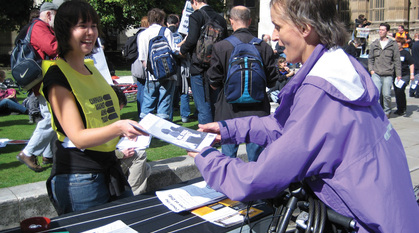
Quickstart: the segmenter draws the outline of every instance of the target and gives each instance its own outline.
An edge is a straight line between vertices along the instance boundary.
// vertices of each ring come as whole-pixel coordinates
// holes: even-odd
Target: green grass
[[[16,155],[23,149],[25,145],[7,145],[6,147],[0,148],[0,188],[10,187],[18,185],[26,184],[35,182],[44,181],[49,177],[51,166],[44,166],[47,168],[43,172],[35,173],[17,160]],[[0,116],[0,138],[6,138],[16,140],[29,140],[37,124],[32,125],[28,123],[29,119],[27,115],[9,115],[7,116]],[[150,148],[146,149],[148,161],[154,161],[185,155],[187,154],[185,150],[157,139],[153,138],[151,142]],[[136,102],[130,102],[126,107],[122,109],[121,116],[122,119],[130,119],[138,121]],[[174,114],[173,122],[182,126],[196,129],[198,124],[197,121],[182,123],[178,110]],[[20,104],[27,95],[22,91],[17,96],[19,102]],[[130,71],[117,71],[116,75],[121,76],[126,75],[130,75]],[[10,71],[6,71],[7,75],[7,78],[11,77]],[[191,111],[194,112],[194,106],[191,101]],[[41,157],[38,157],[40,161],[42,165]]]

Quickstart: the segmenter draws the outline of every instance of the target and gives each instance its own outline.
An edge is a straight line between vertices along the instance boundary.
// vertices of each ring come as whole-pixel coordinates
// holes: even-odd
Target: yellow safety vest
[[[401,34],[398,32],[396,34],[396,38],[399,37],[406,39],[407,39],[407,35],[406,34],[408,33],[404,32]],[[403,46],[403,48],[408,48],[409,46],[409,44],[408,43],[404,43]]]
[[[81,106],[84,115],[86,120],[86,129],[103,127],[112,124],[120,119],[120,114],[119,101],[114,90],[112,88],[101,75],[99,71],[95,68],[93,60],[89,59],[85,60],[85,64],[92,73],[91,75],[83,75],[71,68],[71,66],[62,59],[52,61],[44,60],[42,63],[43,76],[52,65],[57,65],[63,73],[71,86],[72,92]],[[105,152],[114,151],[120,138],[114,138],[104,144],[90,148],[85,148],[91,150]],[[65,135],[58,131],[53,116],[51,120],[53,129],[56,131],[59,141],[63,142],[66,137]],[[49,109],[52,115],[53,113],[49,103],[48,103]]]

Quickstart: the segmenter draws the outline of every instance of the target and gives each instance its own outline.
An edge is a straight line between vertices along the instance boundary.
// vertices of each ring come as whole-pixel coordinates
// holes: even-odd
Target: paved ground
[[[402,116],[398,116],[394,114],[390,114],[390,121],[400,136],[404,146],[406,153],[412,180],[414,186],[419,185],[419,98],[407,97],[407,108],[406,115]],[[392,100],[393,102],[392,104],[394,111],[396,106],[395,102],[395,98],[393,96]],[[408,90],[405,92],[408,93]]]

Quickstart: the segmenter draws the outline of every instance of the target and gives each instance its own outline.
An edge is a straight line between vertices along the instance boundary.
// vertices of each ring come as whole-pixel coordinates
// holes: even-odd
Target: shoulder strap
[[[262,39],[255,37],[248,43],[253,43],[251,44],[256,45],[257,44],[258,45],[262,43]]]
[[[34,25],[39,21],[40,21],[40,19],[36,19],[38,18],[34,19],[29,29],[26,34],[25,39],[26,40],[29,42],[30,42],[32,30]]]
[[[205,19],[205,23],[206,22],[211,19],[207,12],[204,10],[199,9],[199,10],[203,15]]]
[[[158,35],[164,37],[164,34],[166,27],[161,27],[161,28]]]
[[[225,39],[228,41],[234,46],[232,47],[235,47],[239,44],[243,43],[243,42],[239,40],[236,36],[232,35],[227,38]]]

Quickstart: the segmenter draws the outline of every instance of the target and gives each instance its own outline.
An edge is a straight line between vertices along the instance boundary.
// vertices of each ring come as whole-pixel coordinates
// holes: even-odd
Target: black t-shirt
[[[407,50],[404,49],[400,51],[401,66],[402,76],[405,76],[410,75],[410,65],[414,64],[414,61],[411,55]],[[407,81],[406,79],[405,81]]]
[[[75,148],[66,148],[62,147],[61,142],[57,142],[54,155],[55,155],[56,167],[54,173],[59,174],[85,173],[98,172],[104,172],[116,162],[115,152],[101,152],[89,150],[82,150]],[[48,90],[54,85],[59,85],[64,87],[71,91],[72,89],[67,79],[58,66],[55,65],[50,67],[43,79],[43,85],[44,83],[43,91],[46,99],[49,101]],[[76,103],[85,126],[86,126],[86,120],[81,107],[76,98]],[[58,131],[66,135],[54,114],[53,118]]]
[[[44,95],[47,101],[49,101],[48,92],[50,88],[54,85],[57,85],[62,86],[69,90],[72,93],[72,89],[67,79],[57,65],[50,67],[45,76],[43,80],[44,87],[43,88]],[[84,125],[86,128],[86,120],[81,107],[80,103],[79,103],[76,98],[76,103],[80,113]],[[54,121],[56,125],[58,131],[64,134],[65,136],[65,133],[62,128],[60,124],[56,118],[53,114]]]

